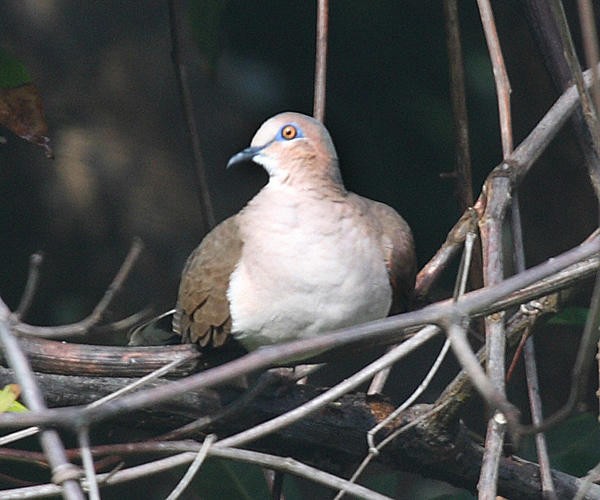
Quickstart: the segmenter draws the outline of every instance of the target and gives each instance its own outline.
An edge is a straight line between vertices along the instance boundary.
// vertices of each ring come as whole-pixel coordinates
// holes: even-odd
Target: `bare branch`
[[[465,241],[465,250],[462,257],[455,286],[453,297],[455,299],[463,295],[465,291],[473,254],[473,248],[476,237],[475,233],[469,233]],[[409,405],[412,400],[418,396],[427,386],[430,380],[436,372],[444,357],[449,345],[446,345],[434,363],[432,369],[419,387],[400,407],[401,408]],[[369,395],[381,393],[389,375],[391,370],[391,365],[376,374],[371,383],[368,390]],[[367,438],[370,444],[370,448],[373,448],[371,430]]]
[[[173,370],[172,375],[179,377],[191,374],[199,368],[204,359],[193,345],[187,344],[168,346],[155,346],[139,348],[126,347],[94,346],[53,341],[31,337],[21,337],[20,344],[31,363],[34,370],[56,373],[99,376],[142,376],[163,366],[171,360],[189,358],[190,361]],[[500,298],[490,306],[473,312],[474,317],[490,314],[569,287],[575,286],[596,273],[600,264],[600,257],[593,257],[583,260],[527,287],[520,288],[503,298]],[[390,341],[370,339],[371,344],[376,341],[378,345],[389,345]],[[396,340],[403,340],[412,334],[409,332],[399,334]],[[212,360],[205,359],[210,366]],[[359,344],[366,346],[365,340]]]
[[[439,333],[439,328],[424,328],[420,333],[390,351],[349,378],[338,384],[307,403],[291,411],[272,420],[256,426],[246,431],[219,441],[215,446],[239,446],[275,431],[280,428],[285,427],[307,415],[314,412],[360,385],[374,376],[378,371],[394,363]]]
[[[16,318],[21,319],[26,314],[30,307],[37,289],[39,278],[39,272],[43,259],[43,254],[40,252],[36,252],[30,256],[29,271],[27,280],[21,300],[14,314]]]
[[[498,106],[500,118],[500,125],[503,154],[503,158],[507,159],[513,151],[512,124],[510,106],[510,98],[511,88],[502,53],[491,6],[489,0],[477,0],[486,40],[491,59],[498,98]]]
[[[456,155],[456,167],[452,175],[455,179],[458,200],[460,208],[463,212],[473,205],[474,200],[472,184],[471,161],[469,142],[468,116],[467,112],[464,69],[457,0],[444,0],[444,8],[446,35],[446,42],[448,51],[450,83],[450,94],[453,112]]]
[[[489,176],[496,175],[497,170],[503,170],[510,176],[513,189],[517,188],[529,170],[576,108],[578,100],[577,89],[571,85],[561,96],[539,122],[535,128],[504,162],[497,167]],[[486,203],[485,193],[481,193],[475,205],[475,211],[466,211],[452,229],[444,245],[418,274],[415,288],[417,297],[424,298],[431,286],[440,275],[450,259],[458,253],[470,226],[477,217],[477,212],[482,213]],[[591,73],[589,69],[584,74],[584,82],[587,87],[591,84]]]
[[[78,430],[78,437],[79,447],[81,451],[81,456],[86,478],[88,491],[90,500],[100,500],[100,493],[92,454],[90,450],[89,431],[86,427],[83,427]]]
[[[198,419],[184,426],[169,432],[161,436],[160,439],[165,440],[181,439],[187,436],[193,436],[202,431],[209,426],[213,426],[217,422],[224,419],[231,418],[237,414],[241,413],[244,409],[248,407],[249,403],[263,393],[271,385],[278,379],[272,372],[278,369],[271,369],[261,375],[255,383],[238,398],[233,402],[216,413],[211,415],[204,415]]]
[[[215,225],[215,218],[208,185],[205,165],[199,139],[200,135],[194,113],[194,106],[188,76],[188,70],[182,54],[183,36],[183,14],[181,10],[181,0],[169,0],[169,15],[172,49],[172,57],[188,134],[192,150],[195,172],[196,185],[203,216],[201,222],[205,234]]]
[[[316,48],[315,71],[314,102],[313,116],[319,121],[324,122],[325,116],[326,88],[327,52],[328,38],[328,0],[317,0],[317,27]]]
[[[143,376],[163,366],[171,361],[179,359],[185,362],[173,371],[172,374],[180,376],[192,373],[199,367],[201,356],[195,345],[185,344],[166,346],[129,347],[77,344],[23,336],[19,339],[23,350],[27,353],[32,365],[36,371],[59,373],[63,374],[123,376]]]
[[[487,204],[480,222],[480,232],[482,241],[484,285],[488,286],[502,282],[504,274],[503,244],[502,240],[504,219],[511,191],[509,178],[502,174],[491,176],[486,183]],[[485,444],[485,448],[478,487],[480,499],[493,500],[497,497],[497,477],[507,420],[512,431],[514,427],[514,416],[501,409],[502,413],[495,411],[488,422]],[[504,321],[506,312],[502,311],[485,317],[486,343],[486,368],[491,383],[498,395],[505,399],[505,354],[506,350]],[[494,405],[493,410],[502,408]],[[477,388],[477,381],[473,381]]]
[[[534,345],[533,337],[525,335],[524,350],[525,370],[532,422],[537,426],[543,419],[543,415]],[[513,256],[516,272],[522,272],[526,268],[518,190],[514,193],[511,211],[511,224],[513,240]],[[535,437],[536,449],[541,477],[543,496],[549,500],[556,500],[556,493],[551,474],[549,454],[544,433],[538,433]]]
[[[580,97],[580,101],[583,112],[583,117],[588,128],[592,143],[596,157],[600,157],[600,124],[585,84],[575,49],[562,3],[560,0],[550,0],[549,3],[557,25],[564,52],[564,56],[568,65],[571,74]],[[600,170],[596,164],[594,168],[589,168],[590,179],[595,193],[598,200],[600,200]],[[592,79],[595,72],[592,70]]]
[[[392,439],[377,458],[378,465],[395,470],[420,470],[424,475],[446,481],[457,486],[474,489],[482,455],[482,449],[472,441],[466,432],[456,432],[456,420],[446,428],[439,428],[431,415],[437,409],[419,405],[422,409],[413,408],[395,422],[395,427],[405,435],[403,439]],[[301,423],[276,433],[272,439],[255,443],[257,449],[268,449],[270,443],[275,443],[296,459],[314,464],[315,457],[322,456],[330,458],[335,455],[341,464],[348,465],[363,457],[366,449],[363,437],[382,412],[392,411],[391,405],[380,402],[368,402],[362,393],[346,396],[323,410],[310,416]],[[243,422],[253,422],[272,417],[314,397],[320,391],[310,386],[294,386],[283,394],[270,393],[249,405],[245,413],[234,419],[220,422],[212,431],[225,435],[243,426]],[[499,493],[509,498],[532,498],[540,492],[539,473],[538,466],[513,456],[502,459]],[[197,452],[199,445],[186,441],[175,443],[153,442],[98,446],[91,449],[99,464],[102,456],[129,455],[139,456],[150,452],[153,456],[190,451]],[[58,402],[66,392],[72,402],[89,402],[88,391],[79,390],[82,386],[82,379],[75,377],[41,375],[39,379],[47,394]],[[221,401],[231,399],[231,389],[222,388],[216,396],[205,391],[190,393],[177,401],[188,406],[185,418],[195,418],[206,412],[207,405],[202,399]],[[568,475],[553,471],[559,498],[571,498],[582,482]],[[149,430],[171,426],[177,417],[172,404],[162,411],[162,419],[140,418],[136,425],[143,424]],[[43,454],[0,448],[0,456],[3,460],[12,459],[43,461]],[[118,421],[126,425],[132,423],[132,415],[121,415]],[[588,495],[590,499],[599,494],[600,486],[592,485]],[[79,450],[69,450],[69,457],[74,460],[81,455]],[[157,415],[158,407],[153,407],[146,415]],[[116,386],[115,380],[107,377],[106,384]],[[11,377],[5,369],[2,377]],[[406,424],[411,424],[409,435],[406,429]],[[211,448],[216,454],[220,449]]]
[[[505,414],[499,411],[495,411],[492,418],[488,422],[483,458],[479,481],[477,486],[478,492],[478,498],[482,500],[493,500],[497,497],[497,493],[499,473],[503,445],[507,422]]]
[[[580,400],[585,391],[587,384],[587,377],[595,356],[597,346],[600,335],[600,274],[598,272],[584,331],[579,346],[576,360],[572,371],[570,393],[566,404],[558,411],[541,423],[524,429],[524,432],[537,433],[547,430],[563,420],[570,415]]]
[[[37,385],[32,371],[26,358],[9,328],[8,323],[10,312],[4,302],[0,302],[0,342],[8,362],[15,372],[17,380],[23,389],[23,397],[30,410],[37,411],[45,411],[46,407],[42,393]],[[39,441],[51,467],[55,483],[61,485],[61,493],[66,500],[85,499],[77,478],[79,474],[79,468],[70,463],[67,459],[64,447],[57,432],[53,430],[43,430],[40,435]]]
[[[530,24],[534,35],[543,55],[545,63],[552,77],[557,88],[562,91],[573,84],[573,76],[565,55],[569,50],[565,45],[558,28],[553,12],[552,3],[545,0],[523,0],[531,20]],[[590,177],[598,179],[600,175],[600,158],[596,153],[590,131],[587,126],[582,108],[578,106],[572,118],[573,127],[589,173]],[[597,183],[592,181],[595,190]]]
[[[583,43],[587,65],[592,71],[592,80],[591,91],[596,111],[596,113],[600,113],[600,81],[597,69],[598,62],[600,61],[600,56],[598,44],[598,36],[595,23],[595,18],[593,6],[591,0],[578,0],[579,17],[582,33]]]
[[[486,286],[501,282],[504,276],[503,247],[502,243],[503,225],[508,200],[513,187],[504,175],[491,175],[486,182],[486,190],[487,202],[479,223],[483,250],[483,281]],[[478,0],[478,4],[494,74],[497,95],[503,156],[504,161],[513,153],[513,142],[510,97],[511,90],[491,6],[489,0]],[[492,500],[496,497],[497,477],[507,420],[510,426],[512,416],[504,411],[504,415],[497,411],[488,423],[483,460],[478,485],[479,497],[486,500]],[[485,317],[487,372],[496,391],[505,399],[505,350],[504,311]]]
[[[369,452],[372,453],[374,449],[378,454],[379,448],[376,448],[374,438],[378,432],[387,426],[413,403],[425,390],[437,372],[447,353],[450,347],[450,343],[447,339],[430,369],[415,391],[397,408],[393,412],[367,432],[367,439],[369,446]],[[437,328],[435,327],[425,327],[428,328]]]
[[[465,327],[454,320],[447,325],[446,330],[449,339],[454,353],[473,384],[479,392],[492,407],[501,411],[511,427],[511,430],[517,431],[519,414],[518,410],[507,401],[505,396],[485,374],[476,355],[472,351],[467,338]]]
[[[211,446],[207,451],[208,456],[245,462],[287,472],[324,485],[336,490],[343,490],[357,497],[367,500],[391,500],[390,498],[371,490],[292,459],[251,451],[232,448]],[[98,475],[98,482],[103,485],[113,485],[141,478],[190,463],[197,457],[202,446],[188,441],[180,443],[136,443],[132,445],[110,446],[113,452],[124,454],[129,449],[137,453],[144,450],[162,453],[168,450],[178,450],[179,454],[122,470],[112,473]],[[21,499],[34,498],[60,493],[59,487],[47,484],[38,486],[2,491],[3,495]]]
[[[206,388],[229,381],[275,364],[281,364],[292,359],[298,360],[319,352],[364,341],[370,342],[375,338],[392,342],[400,336],[401,330],[425,324],[443,323],[447,318],[468,317],[481,310],[494,311],[497,303],[515,290],[520,289],[600,252],[600,237],[596,237],[567,252],[505,280],[497,285],[470,292],[455,302],[447,300],[427,306],[419,310],[343,329],[313,338],[295,341],[258,350],[232,361],[180,380],[165,387],[144,390],[93,409],[66,408],[32,412],[15,417],[7,414],[0,416],[0,428],[9,426],[20,428],[33,425],[46,424],[69,426],[75,421],[82,423],[100,421],[113,415],[170,400],[197,388]],[[414,337],[413,348],[428,339],[424,335],[419,334]]]
[[[208,435],[202,444],[190,466],[180,481],[175,488],[169,495],[166,500],[177,500],[189,485],[205,460],[212,445],[216,439],[216,435]]]
[[[64,338],[72,336],[84,336],[94,326],[100,322],[115,296],[119,292],[143,249],[142,241],[136,238],[133,243],[121,267],[111,283],[100,301],[89,316],[83,320],[74,324],[51,327],[34,326],[15,320],[14,316],[11,317],[12,327],[15,331],[22,334],[50,338]]]

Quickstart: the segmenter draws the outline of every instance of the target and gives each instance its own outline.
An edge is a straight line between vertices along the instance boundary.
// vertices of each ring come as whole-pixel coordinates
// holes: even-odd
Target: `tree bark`
[[[324,468],[330,468],[336,463],[336,473],[356,465],[367,453],[366,432],[393,411],[393,407],[384,400],[371,398],[362,393],[353,393],[316,413],[253,444],[254,449],[287,456]],[[458,421],[443,429],[426,420],[390,443],[376,460],[379,465],[391,470],[416,472],[424,476],[445,481],[453,485],[475,491],[483,449],[464,432]],[[118,417],[107,424],[113,427],[116,422],[121,426],[145,430],[156,435],[167,432],[192,420],[219,412],[242,395],[243,389],[232,387],[223,387],[187,393],[184,397],[166,404]],[[297,407],[318,395],[320,390],[309,385],[284,385],[276,384],[246,403],[238,412],[212,423],[206,431],[222,437],[238,432]],[[37,380],[49,406],[85,405],[130,383],[129,378],[69,376],[37,373]],[[502,457],[498,489],[501,495],[514,499],[536,498],[542,495],[538,465],[515,457]],[[557,471],[552,471],[559,498],[573,498],[581,480]],[[396,420],[393,427],[398,428],[429,409],[430,405],[416,405]],[[11,370],[0,367],[0,385],[13,382],[14,378]],[[600,487],[593,484],[585,498],[600,498]],[[160,380],[153,385],[164,384],[169,382]]]

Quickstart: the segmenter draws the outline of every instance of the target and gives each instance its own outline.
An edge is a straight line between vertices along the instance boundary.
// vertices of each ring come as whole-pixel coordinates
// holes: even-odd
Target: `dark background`
[[[117,319],[151,304],[159,311],[173,306],[183,261],[203,237],[192,160],[172,64],[167,2],[101,2],[5,0],[0,18],[0,46],[25,63],[43,97],[56,159],[47,161],[41,150],[2,130],[8,143],[0,145],[0,295],[13,309],[18,303],[26,279],[29,255],[40,249],[45,255],[39,290],[27,321],[37,324],[59,324],[77,321],[89,313],[116,272],[133,238],[139,235],[147,246],[145,252],[108,318]],[[442,1],[381,1],[339,0],[331,3],[326,122],[337,148],[346,185],[351,190],[394,206],[413,227],[421,266],[433,255],[460,214],[452,182],[439,176],[454,169],[454,148]],[[314,70],[315,2],[190,0],[191,49],[187,49],[196,114],[215,212],[219,221],[236,212],[267,181],[264,173],[252,165],[225,172],[226,159],[247,145],[258,126],[271,115],[288,109],[311,114]],[[568,130],[561,133],[530,174],[521,192],[528,266],[575,245],[596,227],[595,206],[578,150]],[[493,5],[511,82],[515,146],[526,136],[557,96],[531,36],[519,1],[496,1]],[[487,174],[501,159],[495,87],[475,1],[460,3],[466,73],[475,196]],[[570,332],[559,331],[546,357],[566,383],[573,355],[563,345],[576,346]],[[575,40],[579,44],[576,13],[566,4]],[[560,388],[553,382],[552,399],[561,400]]]
[[[167,2],[33,2],[5,1],[0,26],[0,45],[25,63],[43,96],[56,160],[45,160],[41,151],[6,132],[7,144],[0,146],[0,230],[3,235],[0,264],[0,294],[12,307],[17,304],[26,275],[28,255],[42,249],[46,255],[40,289],[29,319],[33,322],[52,324],[73,321],[89,312],[116,270],[134,236],[141,236],[148,249],[118,307],[129,312],[152,302],[160,308],[172,306],[183,261],[202,236],[192,162],[171,60]],[[409,222],[415,234],[420,264],[424,264],[440,245],[459,214],[451,180],[439,178],[455,166],[442,3],[438,1],[368,2],[346,0],[332,3],[330,10],[330,40],[326,123],[337,147],[347,188],[394,206]],[[197,50],[186,57],[196,62],[190,69],[200,136],[217,220],[237,212],[267,178],[257,168],[247,167],[225,172],[227,158],[248,144],[255,130],[269,116],[287,109],[311,114],[314,66],[315,10],[313,2],[239,1],[190,3]],[[549,164],[536,168],[524,196],[527,251],[532,264],[568,247],[588,233],[595,222],[586,215],[593,207],[577,151],[563,146],[544,156]],[[476,196],[484,178],[501,159],[495,91],[485,43],[475,2],[460,2]],[[556,95],[531,40],[518,2],[495,2],[496,16],[513,89],[515,145],[524,137],[551,104]]]

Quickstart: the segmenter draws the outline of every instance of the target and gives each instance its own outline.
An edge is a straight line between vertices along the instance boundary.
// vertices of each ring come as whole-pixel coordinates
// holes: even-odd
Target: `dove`
[[[210,231],[188,258],[182,273],[172,330],[182,336],[182,342],[192,342],[204,346],[220,347],[231,336],[249,350],[296,339],[309,338],[322,333],[385,317],[407,309],[414,287],[416,261],[413,237],[409,225],[396,211],[387,205],[349,192],[342,182],[337,153],[329,133],[323,124],[311,117],[296,112],[284,112],[269,119],[260,126],[249,147],[231,157],[227,167],[250,161],[264,168],[269,177],[268,182],[240,212],[228,218]]]

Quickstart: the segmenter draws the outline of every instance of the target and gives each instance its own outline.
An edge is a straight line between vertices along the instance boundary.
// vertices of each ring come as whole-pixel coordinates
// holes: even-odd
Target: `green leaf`
[[[571,308],[566,308],[555,315],[547,322],[550,324],[564,325],[579,326],[584,326],[586,322],[587,316],[589,312],[589,308],[577,307],[569,307]]]
[[[30,411],[27,407],[17,401],[14,401],[8,408],[6,411],[9,412],[22,413]]]
[[[0,88],[5,89],[14,88],[31,82],[31,78],[24,65],[17,59],[2,49],[0,47]]]
[[[14,384],[9,384],[4,387],[0,392],[0,413],[9,412],[25,412],[29,410],[26,407],[17,401],[16,400],[20,394],[20,390],[18,385]]]

